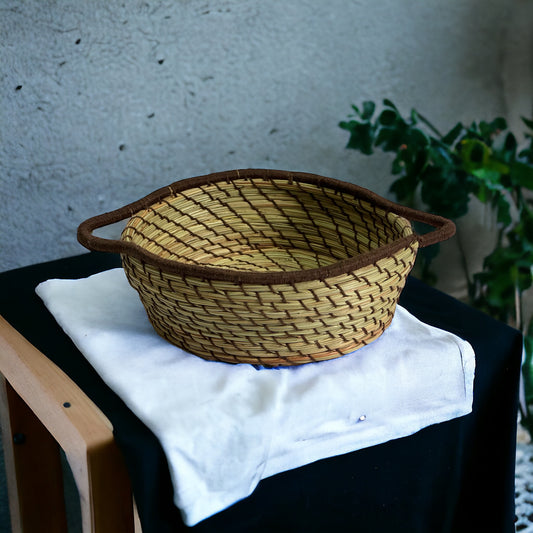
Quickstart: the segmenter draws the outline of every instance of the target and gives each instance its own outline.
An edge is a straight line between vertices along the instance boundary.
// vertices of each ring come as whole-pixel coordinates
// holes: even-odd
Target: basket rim
[[[275,285],[325,279],[347,274],[392,255],[402,249],[416,244],[422,247],[450,238],[455,232],[455,225],[448,219],[413,209],[390,201],[363,187],[347,182],[310,173],[263,169],[246,169],[220,172],[179,180],[119,209],[90,218],[80,224],[78,231],[78,241],[88,249],[121,254],[133,258],[171,274],[217,281],[224,281],[242,284]],[[411,221],[419,221],[430,225],[438,229],[423,235],[412,234],[398,239],[369,252],[337,261],[329,265],[305,270],[261,272],[243,271],[186,263],[161,257],[132,242],[97,237],[91,233],[96,229],[132,217],[136,213],[169,196],[174,196],[187,190],[224,181],[229,182],[244,179],[256,179],[279,180],[291,183],[296,181],[330,189],[336,192],[349,194],[355,198],[364,200],[383,209],[385,214],[392,213]]]

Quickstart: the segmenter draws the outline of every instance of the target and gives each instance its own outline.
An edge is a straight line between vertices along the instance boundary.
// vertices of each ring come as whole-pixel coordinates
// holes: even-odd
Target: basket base
[[[394,313],[388,314],[382,322],[378,322],[375,327],[369,331],[365,328],[365,334],[350,342],[346,342],[339,348],[308,353],[301,352],[310,346],[297,347],[293,344],[287,346],[284,354],[269,355],[267,351],[263,352],[260,356],[252,356],[248,354],[253,351],[250,347],[245,351],[238,353],[230,353],[221,346],[217,346],[216,339],[206,346],[204,336],[198,336],[193,334],[176,336],[176,330],[171,331],[161,327],[162,322],[160,317],[151,318],[149,309],[147,309],[148,316],[156,332],[170,343],[188,352],[205,360],[236,364],[250,364],[267,368],[294,366],[325,361],[349,355],[373,342],[390,326]]]

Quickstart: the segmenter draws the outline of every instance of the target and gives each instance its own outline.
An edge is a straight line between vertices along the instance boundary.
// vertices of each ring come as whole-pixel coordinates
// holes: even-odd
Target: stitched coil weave
[[[295,365],[332,359],[354,351],[378,338],[391,322],[399,296],[414,263],[419,243],[408,219],[373,201],[373,196],[355,194],[353,188],[335,187],[334,180],[300,179],[289,173],[240,173],[236,171],[221,178],[192,181],[190,187],[177,190],[170,186],[167,194],[145,208],[133,213],[121,237],[122,241],[134,244],[161,259],[153,262],[123,252],[122,262],[130,283],[138,292],[154,329],[164,338],[191,353],[209,360],[270,366]],[[165,267],[176,263],[176,268]]]

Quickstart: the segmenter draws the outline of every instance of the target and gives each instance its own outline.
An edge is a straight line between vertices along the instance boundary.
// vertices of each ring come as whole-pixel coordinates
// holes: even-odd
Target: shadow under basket
[[[178,181],[120,209],[88,219],[77,229],[80,243],[92,250],[120,253],[127,278],[138,293],[154,328],[162,337],[190,353],[209,360],[270,366],[295,365],[332,359],[352,352],[376,339],[391,323],[399,296],[415,260],[418,248],[447,239],[455,233],[455,225],[447,219],[398,205],[356,185],[311,174],[272,170],[247,169],[223,172]],[[129,218],[120,240],[106,239],[93,235],[93,230]],[[424,222],[436,229],[423,235],[414,234],[410,221]]]

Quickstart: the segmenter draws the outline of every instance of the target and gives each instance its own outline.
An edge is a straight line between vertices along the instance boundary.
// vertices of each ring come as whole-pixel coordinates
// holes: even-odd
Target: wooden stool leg
[[[39,420],[2,376],[0,382],[0,411],[6,468],[6,473],[12,528],[13,533],[41,533],[45,531],[51,531],[59,533],[67,532],[67,527],[63,488],[63,478],[58,444]]]
[[[134,523],[133,502],[128,475],[121,455],[113,440],[104,445],[85,450],[66,451],[66,456],[72,471],[79,492],[83,533],[133,533],[135,527]]]
[[[129,477],[120,452],[114,440],[112,424],[105,416],[72,380],[0,316],[0,369],[7,382],[2,385],[3,408],[8,460],[14,465],[9,476],[15,500],[13,508],[14,521],[24,533],[36,531],[66,532],[62,480],[62,475],[57,445],[63,449],[73,474],[80,498],[83,533],[132,533],[135,527],[132,496]],[[26,436],[18,439],[24,451],[11,444],[13,432]],[[28,529],[31,517],[39,524],[36,530]],[[57,524],[50,520],[58,520]]]

